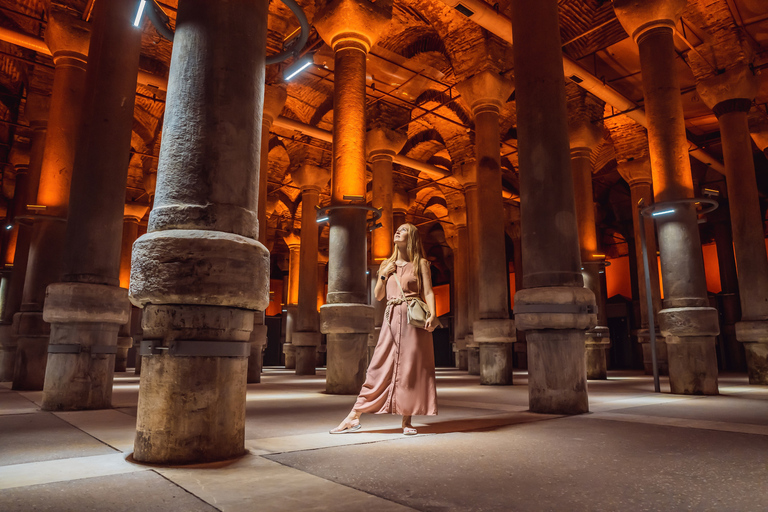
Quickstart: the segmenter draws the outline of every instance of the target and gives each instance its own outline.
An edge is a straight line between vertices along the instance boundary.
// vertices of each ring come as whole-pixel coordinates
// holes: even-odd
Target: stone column
[[[386,8],[365,0],[333,0],[315,15],[314,25],[323,39],[334,51],[334,68],[333,163],[331,189],[331,200],[329,244],[329,274],[328,303],[321,308],[321,331],[328,335],[326,391],[332,394],[358,394],[365,378],[368,335],[373,331],[373,307],[367,304],[366,266],[367,262],[366,210],[361,208],[365,203],[366,186],[365,119],[365,96],[366,56],[391,17],[391,4]]]
[[[466,290],[467,312],[467,331],[465,335],[467,354],[467,369],[469,375],[480,375],[480,359],[479,348],[474,336],[474,323],[478,318],[479,305],[478,300],[478,271],[477,248],[479,243],[478,228],[478,202],[476,164],[474,160],[455,167],[453,176],[462,185],[466,207],[467,250],[466,254],[467,262],[467,286]]]
[[[296,324],[298,309],[299,286],[301,237],[291,232],[284,240],[289,250],[289,265],[287,282],[285,307],[286,311],[286,321],[285,342],[283,346],[283,351],[285,358],[285,369],[296,369],[295,348],[292,343],[293,337],[293,333],[296,329]]]
[[[470,106],[475,121],[475,146],[478,217],[477,230],[478,243],[476,247],[477,259],[477,280],[478,314],[473,323],[474,342],[479,346],[480,368],[480,382],[484,385],[511,385],[513,372],[513,344],[516,339],[514,321],[509,319],[508,306],[508,278],[504,230],[505,214],[503,204],[500,159],[499,113],[514,88],[513,83],[497,73],[485,70],[456,85],[462,97]]]
[[[667,344],[671,393],[712,395],[718,393],[715,337],[719,332],[717,310],[709,307],[695,204],[677,204],[674,213],[656,218],[665,298],[659,316],[659,325]],[[615,0],[614,7],[617,17],[639,48],[646,113],[655,203],[691,199],[694,195],[677,68],[674,40],[674,28],[687,0],[655,0],[639,3],[629,0]]]
[[[453,280],[454,318],[454,339],[457,369],[468,371],[468,355],[467,342],[469,306],[468,279],[469,270],[468,265],[470,249],[469,244],[469,237],[467,225],[467,207],[449,209],[450,218],[454,225],[456,232],[451,247],[453,251],[454,271]]]
[[[269,300],[269,253],[258,240],[259,163],[267,23],[267,2],[211,2],[207,0],[182,0],[179,6],[171,64],[155,201],[146,233],[134,243],[130,291],[133,302],[144,307],[144,338],[134,458],[142,462],[164,464],[199,463],[232,458],[243,454],[246,386],[250,334],[254,324],[254,311],[265,311]]]
[[[295,366],[297,375],[315,375],[317,360],[316,353],[323,337],[319,330],[319,318],[317,308],[318,264],[318,252],[319,234],[316,214],[320,191],[327,185],[330,175],[326,169],[310,164],[305,164],[291,174],[293,182],[301,188],[302,202],[301,239],[298,284],[298,308],[292,340],[295,350]]]
[[[36,217],[32,230],[28,265],[21,308],[14,318],[14,331],[18,333],[18,345],[13,388],[20,390],[42,390],[46,372],[50,326],[43,319],[43,308],[47,286],[60,280],[62,276],[64,243],[69,201],[70,185],[78,135],[80,130],[86,77],[86,65],[90,33],[88,24],[72,16],[63,8],[53,4],[49,12],[49,19],[45,34],[45,40],[52,53],[55,67],[47,130],[36,204],[42,208],[35,208]]]
[[[52,324],[42,404],[43,410],[78,410],[110,408],[119,327],[130,320],[130,306],[126,289],[119,287],[120,256],[125,193],[134,113],[134,101],[142,32],[131,25],[136,7],[126,2],[102,2],[95,5],[93,26],[86,79],[82,127],[72,174],[68,219],[64,247],[62,282],[48,285],[42,319]]]
[[[124,208],[123,225],[120,258],[119,283],[121,288],[128,289],[130,281],[131,257],[133,243],[138,239],[139,224],[149,208],[149,204],[133,203],[125,203]],[[131,318],[119,328],[117,343],[117,351],[115,359],[115,372],[125,372],[128,365],[128,353],[131,347],[140,352],[140,343],[136,343],[132,336],[133,315],[141,313],[141,309],[131,306]]]
[[[386,300],[378,301],[373,296],[373,290],[375,286],[380,263],[392,254],[394,230],[398,227],[393,224],[393,158],[401,151],[407,140],[407,135],[382,127],[378,127],[368,131],[366,139],[366,147],[372,170],[372,206],[383,212],[378,222],[382,225],[371,232],[371,258],[370,273],[372,304],[374,308],[374,331],[369,344],[369,361],[379,337],[386,307]]]
[[[321,308],[325,304],[326,292],[327,274],[328,256],[320,251],[317,255],[318,260],[317,275],[317,309]],[[316,354],[317,360],[317,366],[322,367],[326,366],[327,344],[321,341],[321,345],[318,346]]]
[[[723,346],[719,347],[721,354],[725,353],[725,357],[720,366],[729,371],[745,372],[747,367],[744,346],[738,340],[736,334],[736,324],[740,321],[742,316],[739,292],[739,286],[734,249],[734,242],[731,230],[731,221],[729,211],[730,205],[720,197],[720,207],[708,215],[708,221],[712,226],[716,248],[721,287],[719,311],[720,315],[721,339]]]
[[[569,125],[569,135],[576,210],[583,278],[586,287],[592,291],[596,300],[598,325],[586,331],[586,359],[588,379],[607,379],[606,351],[610,344],[610,338],[605,310],[605,291],[601,285],[601,272],[604,272],[605,264],[604,255],[597,255],[600,251],[596,225],[592,181],[592,169],[591,154],[602,139],[602,130],[590,122],[578,121]]]
[[[11,208],[11,214],[7,217],[12,224],[11,237],[15,238],[15,246],[7,248],[14,253],[6,255],[6,261],[13,261],[2,309],[0,316],[0,381],[12,381],[16,354],[16,339],[12,332],[13,317],[20,307],[23,289],[23,281],[28,257],[30,232],[29,225],[25,219],[26,207],[32,198],[29,173],[30,161],[30,147],[22,146],[17,141],[11,151],[9,157],[9,163],[13,164],[16,173],[14,197]]]
[[[557,0],[512,0],[515,72],[521,200],[522,256],[524,263],[523,289],[515,294],[515,320],[519,329],[525,331],[528,345],[529,391],[529,408],[536,413],[576,414],[588,411],[584,341],[584,331],[596,325],[594,294],[584,286],[580,269],[579,244],[570,160],[565,93],[558,21]]]
[[[650,159],[645,156],[630,160],[619,160],[618,165],[618,171],[630,187],[636,262],[638,295],[640,308],[641,322],[637,335],[642,347],[644,368],[646,374],[653,375],[650,341],[650,332],[642,248],[640,231],[641,227],[640,210],[637,206],[642,199],[644,205],[649,205],[653,203],[652,179]],[[658,332],[658,313],[661,309],[661,302],[657,255],[656,231],[652,220],[644,219],[651,287],[655,324],[653,328]],[[659,331],[656,337],[656,351],[658,368],[661,375],[668,375],[669,368],[668,364],[666,342]]]
[[[393,230],[395,230],[401,225],[406,223],[406,217],[408,209],[410,205],[410,198],[408,193],[405,190],[398,188],[393,189],[392,204],[393,204],[392,211],[393,220],[392,222]]]
[[[697,88],[701,98],[716,114],[720,128],[726,174],[734,248],[738,273],[742,315],[740,322],[736,324],[737,339],[744,344],[746,355],[749,384],[768,385],[768,257],[766,253],[764,229],[758,194],[748,121],[748,113],[760,87],[758,79],[746,65],[741,65],[698,84]]]

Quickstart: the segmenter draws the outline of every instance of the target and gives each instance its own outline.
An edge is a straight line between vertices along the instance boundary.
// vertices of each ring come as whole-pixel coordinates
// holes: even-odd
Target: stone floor
[[[670,396],[668,384],[662,379],[662,394],[654,394],[652,379],[636,372],[610,372],[608,381],[589,381],[591,414],[569,417],[527,413],[526,374],[516,373],[514,387],[480,387],[477,378],[452,369],[438,369],[439,417],[415,417],[419,435],[405,438],[399,431],[400,417],[364,415],[362,432],[333,436],[327,433],[348,412],[354,397],[324,395],[324,377],[298,377],[283,369],[267,368],[260,383],[248,386],[246,441],[249,454],[236,461],[195,467],[165,468],[136,465],[124,460],[132,449],[139,379],[129,372],[116,375],[112,410],[52,413],[39,411],[41,392],[11,392],[9,383],[0,384],[0,510],[5,511],[353,511],[669,510],[768,511],[768,387],[749,386],[744,375],[722,375],[719,397]]]

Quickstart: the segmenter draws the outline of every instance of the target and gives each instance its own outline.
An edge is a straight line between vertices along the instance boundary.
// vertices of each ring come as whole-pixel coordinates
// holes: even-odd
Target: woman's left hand
[[[428,332],[432,332],[436,329],[436,325],[437,326],[435,321],[436,317],[434,315],[430,315],[427,319],[424,327]]]

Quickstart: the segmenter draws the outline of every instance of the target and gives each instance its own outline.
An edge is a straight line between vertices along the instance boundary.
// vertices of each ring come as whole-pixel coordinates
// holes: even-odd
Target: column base
[[[514,351],[516,355],[517,363],[517,368],[523,370],[528,370],[528,364],[527,343],[524,337],[524,331],[518,331],[517,336],[517,340],[514,346]]]
[[[467,349],[460,349],[455,352],[455,356],[456,366],[460,371],[468,371],[468,353]]]
[[[749,382],[754,385],[768,385],[768,321],[764,320],[747,321],[749,320],[736,323],[736,335],[738,340],[744,344]]]
[[[637,330],[638,341],[641,345],[643,357],[644,373],[647,375],[653,375],[653,369],[652,354],[648,329]],[[657,331],[656,338],[656,347],[657,363],[659,375],[668,376],[669,372],[668,356],[666,340]]]
[[[531,330],[526,332],[528,347],[529,383],[529,405],[532,412],[552,414],[580,414],[589,412],[586,374],[585,369],[584,330]]]
[[[316,375],[316,362],[317,358],[316,355],[317,351],[316,346],[295,346],[296,370],[296,375]]]
[[[263,318],[255,321],[250,338],[250,351],[248,360],[247,377],[247,383],[260,383],[260,378],[263,368],[263,351],[267,341],[267,326],[263,324]],[[257,317],[260,311],[256,313]]]
[[[130,337],[125,337],[119,336],[117,339],[117,351],[115,355],[115,365],[114,372],[124,372],[127,370],[128,358],[128,353],[133,344],[133,339]]]
[[[513,385],[513,343],[492,343],[482,342],[479,346],[480,372],[480,385]]]
[[[138,406],[136,434],[133,458],[139,462],[159,464],[189,464],[228,460],[242,455],[246,452],[244,444],[245,405],[250,333],[254,324],[252,311],[227,307],[174,305],[158,306],[146,306],[143,322],[145,338]]]
[[[610,346],[610,338],[609,329],[604,326],[596,326],[586,332],[586,351],[585,355],[586,359],[587,377],[588,380],[603,380],[607,379],[607,350]]]
[[[42,311],[27,311],[14,314],[13,332],[18,333],[16,356],[13,377],[12,390],[42,391],[44,384],[48,354],[48,346],[50,334],[50,325],[44,321]]]
[[[295,352],[295,348],[292,344],[288,343],[284,343],[283,346],[284,361],[285,369],[295,370],[296,366]]]
[[[326,392],[331,394],[354,395],[358,394],[364,382],[367,368],[368,335],[374,330],[374,307],[363,304],[346,303],[342,304],[337,303],[323,305],[320,312],[321,326],[321,331],[327,335],[327,355]]]
[[[479,346],[467,346],[467,370],[469,375],[479,376],[481,372],[480,353]]]
[[[17,350],[17,342],[12,329],[12,325],[8,324],[0,325],[0,382],[12,381]]]
[[[671,393],[675,394],[698,395],[718,395],[718,374],[716,350],[714,337],[706,336],[688,337],[666,336],[669,367],[669,377]]]

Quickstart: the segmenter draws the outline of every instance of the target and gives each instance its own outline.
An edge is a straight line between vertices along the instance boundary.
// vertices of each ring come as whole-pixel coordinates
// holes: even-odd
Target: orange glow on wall
[[[6,250],[4,257],[4,262],[5,266],[12,266],[14,262],[15,258],[15,251],[17,243],[18,233],[19,230],[18,225],[15,225],[8,235]]]
[[[702,246],[702,252],[703,256],[706,282],[708,292],[713,293],[720,293],[722,290],[716,244],[713,243]]]
[[[605,268],[606,286],[606,299],[617,295],[621,295],[628,298],[632,298],[630,264],[628,256],[621,257],[609,260],[610,265]]]
[[[270,282],[270,301],[265,313],[266,316],[276,316],[282,313],[281,305],[283,293],[283,280],[271,279]]]
[[[509,284],[510,300],[511,308],[514,308],[514,296],[516,291],[515,282],[515,274],[516,273],[513,272],[509,273]]]
[[[433,290],[435,297],[436,309],[436,313],[438,317],[450,312],[450,284],[443,284],[445,285],[434,286]]]
[[[323,285],[318,287],[317,304],[317,308],[318,312],[320,311],[320,307],[324,305],[325,305],[326,301],[327,293],[327,285]]]

